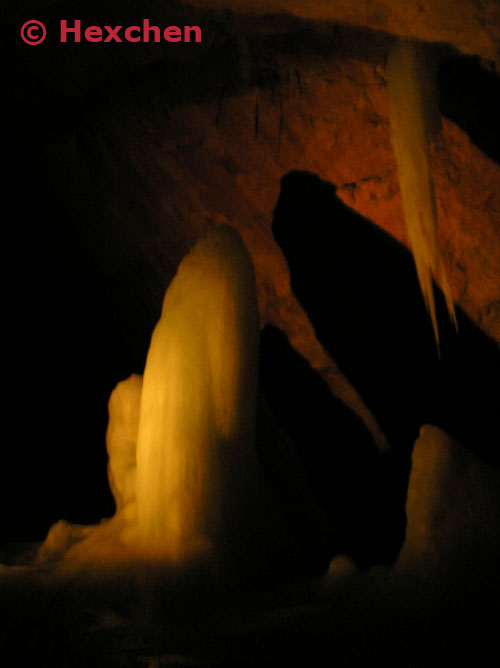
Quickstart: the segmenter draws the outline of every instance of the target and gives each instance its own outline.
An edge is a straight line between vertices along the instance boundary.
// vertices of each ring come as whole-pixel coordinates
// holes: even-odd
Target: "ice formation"
[[[479,459],[437,427],[426,424],[421,428],[419,437],[414,445],[406,506],[407,525],[405,542],[396,563],[396,573],[425,577],[457,578],[461,589],[475,587],[492,586],[497,579],[500,542],[498,528],[500,521],[500,472],[493,466]]]
[[[254,445],[259,327],[253,268],[250,257],[238,233],[230,227],[217,227],[200,240],[182,262],[165,295],[161,316],[153,333],[143,378],[135,374],[118,384],[109,400],[109,420],[106,438],[109,459],[108,476],[117,511],[112,518],[90,527],[76,526],[62,521],[53,526],[38,554],[38,562],[57,562],[64,570],[95,565],[110,566],[124,560],[148,559],[174,565],[206,553],[213,546],[216,552],[229,536],[241,532],[242,517],[256,500],[257,462]]]
[[[256,369],[259,325],[252,262],[239,236],[232,228],[215,228],[202,238],[181,264],[165,296],[161,318],[154,331],[147,359],[142,394],[137,449],[137,503],[139,542],[143,551],[175,561],[196,551],[223,534],[235,508],[237,498],[244,497],[245,482],[255,468],[253,440],[257,375]],[[237,486],[238,494],[231,495],[231,488]]]
[[[108,405],[109,422],[106,437],[106,442],[109,460],[108,469],[108,479],[115,501],[117,511],[120,511],[135,499],[135,485],[136,449],[142,387],[142,377],[134,374],[125,381],[120,382],[112,392]]]
[[[432,281],[433,277],[443,290],[451,319],[456,324],[453,300],[439,246],[437,230],[437,216],[430,153],[430,141],[438,129],[440,120],[436,93],[433,89],[432,71],[426,61],[423,49],[410,40],[399,39],[390,51],[386,68],[392,141],[396,156],[404,217],[420,284],[426,306],[430,315],[436,340],[439,346],[439,338]]]

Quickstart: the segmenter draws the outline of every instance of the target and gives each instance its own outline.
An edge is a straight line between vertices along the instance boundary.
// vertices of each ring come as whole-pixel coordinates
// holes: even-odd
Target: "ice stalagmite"
[[[142,551],[152,556],[176,562],[219,540],[237,513],[238,499],[244,499],[246,486],[253,474],[255,466],[253,440],[257,375],[258,319],[252,262],[239,236],[231,227],[215,228],[201,239],[181,264],[165,295],[161,317],[153,333],[145,369],[141,402],[137,450],[137,490],[138,541]]]
[[[253,268],[250,257],[238,233],[230,227],[217,227],[201,239],[182,262],[165,295],[161,317],[153,333],[143,378],[134,374],[118,384],[109,400],[109,423],[106,437],[109,460],[108,473],[110,485],[116,504],[116,515],[93,526],[72,525],[64,521],[55,523],[37,554],[37,564],[55,564],[60,570],[105,569],[132,562],[137,558],[171,564],[183,563],[213,547],[218,557],[231,551],[231,540],[245,532],[249,516],[259,516],[255,509],[261,500],[254,440],[257,380],[259,325]]]
[[[410,244],[414,257],[418,276],[425,302],[431,318],[436,340],[439,345],[439,339],[433,291],[432,278],[436,280],[443,290],[451,319],[456,324],[454,306],[438,242],[436,205],[432,175],[429,142],[439,124],[439,111],[437,105],[437,97],[432,85],[432,73],[426,62],[422,48],[410,40],[399,39],[390,51],[386,68],[392,141],[396,155],[403,210]]]

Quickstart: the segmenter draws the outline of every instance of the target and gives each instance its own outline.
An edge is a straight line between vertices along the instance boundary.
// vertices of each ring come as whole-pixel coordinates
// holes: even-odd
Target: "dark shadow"
[[[329,530],[322,548],[316,526],[300,521],[300,506],[295,515],[297,523],[306,534],[305,546],[316,544],[316,554],[302,550],[307,563],[313,570],[327,567],[330,560],[335,554],[342,553],[349,555],[362,567],[382,562],[391,562],[396,556],[403,537],[405,521],[404,509],[407,467],[405,462],[396,461],[397,456],[380,456],[369,432],[359,418],[340,400],[332,395],[323,379],[292,347],[283,332],[267,325],[261,336],[260,384],[272,414],[294,443],[301,465],[306,473],[307,484],[312,498],[325,510]],[[257,437],[258,453],[265,470],[271,470],[270,477],[276,479],[284,465],[275,457],[275,442]]]
[[[445,60],[439,67],[438,75],[441,113],[450,119],[464,131],[478,148],[500,165],[500,134],[498,130],[498,126],[500,115],[500,78],[494,73],[483,68],[477,58],[464,56]]]
[[[386,233],[344,205],[337,196],[335,187],[310,173],[293,172],[283,177],[281,193],[274,213],[273,232],[288,261],[293,291],[305,308],[320,340],[358,391],[375,416],[396,452],[409,452],[422,424],[431,423],[441,427],[464,445],[493,463],[499,463],[498,440],[500,416],[499,405],[500,349],[458,309],[459,335],[455,333],[446,312],[441,292],[436,290],[438,318],[441,338],[441,358],[437,353],[429,317],[425,309],[410,252]]]

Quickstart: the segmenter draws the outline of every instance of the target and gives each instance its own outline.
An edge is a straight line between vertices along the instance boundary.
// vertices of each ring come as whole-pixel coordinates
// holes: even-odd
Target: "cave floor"
[[[495,646],[495,615],[483,599],[467,600],[456,590],[443,596],[391,585],[389,570],[347,575],[332,583],[320,581],[273,589],[268,588],[239,594],[200,596],[193,589],[184,597],[151,591],[138,596],[125,587],[104,589],[88,583],[76,585],[74,581],[52,586],[43,575],[2,567],[2,596],[0,604],[2,647],[21,664],[39,667],[158,668],[169,666],[362,666],[376,661],[391,666],[422,666],[442,661],[445,666],[455,661],[471,661],[476,666],[497,665],[498,652]]]

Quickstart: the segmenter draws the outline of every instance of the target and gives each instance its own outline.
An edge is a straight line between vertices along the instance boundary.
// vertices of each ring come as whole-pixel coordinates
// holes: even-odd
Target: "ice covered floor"
[[[415,446],[407,507],[408,518],[407,541],[394,568],[375,568],[361,574],[344,556],[334,559],[328,576],[321,580],[284,585],[225,586],[223,580],[216,586],[209,586],[203,566],[154,573],[151,569],[132,568],[125,573],[56,575],[48,566],[38,570],[31,566],[3,567],[0,573],[1,648],[7,657],[10,650],[20,666],[156,668],[167,666],[366,666],[377,662],[392,666],[453,665],[454,661],[483,667],[498,665],[497,628],[499,615],[498,534],[500,484],[498,472],[469,454],[439,430],[425,426]]]
[[[62,667],[119,667],[129,668],[171,666],[266,666],[278,665],[301,666],[360,666],[379,661],[385,665],[422,666],[441,661],[447,666],[460,658],[478,666],[495,665],[494,642],[495,619],[488,610],[460,605],[456,608],[450,601],[423,601],[403,589],[384,589],[385,579],[376,580],[367,576],[354,576],[333,592],[322,594],[318,585],[309,584],[291,590],[270,592],[200,603],[194,590],[189,600],[171,602],[167,599],[154,611],[146,605],[133,610],[111,605],[100,589],[87,589],[84,594],[75,587],[52,588],[46,584],[28,579],[11,586],[2,598],[2,651],[11,651],[20,665]]]

